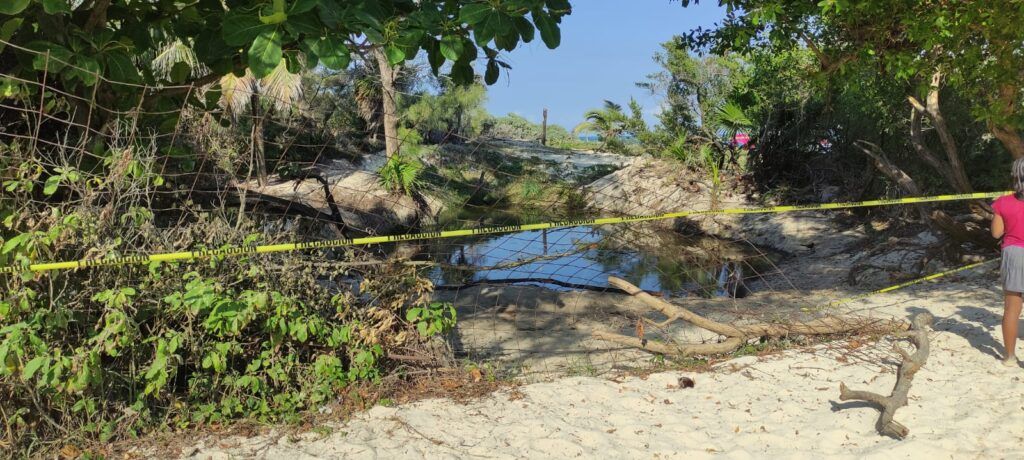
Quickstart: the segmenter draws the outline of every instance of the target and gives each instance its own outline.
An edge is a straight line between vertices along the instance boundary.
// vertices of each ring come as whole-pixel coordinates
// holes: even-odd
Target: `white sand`
[[[188,453],[193,458],[269,458],[292,459],[355,458],[768,458],[1022,458],[1024,452],[1024,369],[998,365],[1000,298],[991,270],[969,280],[934,284],[874,298],[862,305],[877,313],[904,317],[926,306],[937,318],[930,357],[912,386],[909,406],[898,410],[896,418],[911,430],[908,438],[901,441],[879,436],[874,429],[879,411],[861,403],[838,402],[839,381],[853,388],[888,393],[893,386],[896,357],[887,341],[867,345],[839,342],[763,357],[745,357],[723,363],[707,373],[665,372],[644,378],[570,378],[520,387],[521,400],[507,390],[464,405],[445,400],[428,400],[393,408],[377,407],[345,423],[295,437],[268,434],[249,438],[208,439]],[[695,389],[673,389],[680,375],[696,379]]]

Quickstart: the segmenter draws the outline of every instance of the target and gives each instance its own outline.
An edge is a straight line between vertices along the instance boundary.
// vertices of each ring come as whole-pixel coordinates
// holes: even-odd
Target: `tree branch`
[[[923,366],[927,360],[930,349],[927,329],[931,326],[934,319],[930,313],[918,313],[911,319],[911,330],[898,336],[907,338],[918,348],[912,355],[895,345],[896,352],[901,355],[902,360],[897,373],[897,380],[890,395],[886,396],[871,392],[850,390],[844,383],[840,383],[840,400],[844,401],[853,400],[860,400],[869,402],[881,407],[882,411],[876,427],[881,434],[893,437],[897,439],[904,439],[909,433],[909,429],[900,423],[893,420],[896,410],[908,404],[908,395],[914,376]]]
[[[652,296],[629,282],[615,277],[608,277],[609,284],[636,298],[648,306],[666,316],[668,320],[660,324],[666,325],[677,320],[681,320],[726,338],[720,343],[697,343],[669,344],[640,337],[631,337],[612,332],[597,331],[591,334],[596,338],[626,345],[635,346],[647,351],[675,356],[689,356],[703,354],[719,354],[733,351],[750,339],[764,336],[777,337],[793,335],[819,335],[858,331],[888,332],[904,329],[908,326],[904,322],[857,316],[830,316],[802,323],[759,323],[734,326],[716,321],[696,314],[685,308]]]

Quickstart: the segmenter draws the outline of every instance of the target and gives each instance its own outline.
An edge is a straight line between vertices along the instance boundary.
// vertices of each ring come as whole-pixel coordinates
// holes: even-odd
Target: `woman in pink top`
[[[998,238],[1002,237],[1002,253],[1001,270],[1004,295],[1004,314],[1002,324],[1002,332],[1006,351],[1003,364],[1009,366],[1018,366],[1015,354],[1015,346],[1018,334],[1018,324],[1022,308],[1022,292],[1024,292],[1024,159],[1018,159],[1013,163],[1012,172],[1015,194],[999,197],[992,205],[995,215],[993,219],[991,232],[993,237]]]

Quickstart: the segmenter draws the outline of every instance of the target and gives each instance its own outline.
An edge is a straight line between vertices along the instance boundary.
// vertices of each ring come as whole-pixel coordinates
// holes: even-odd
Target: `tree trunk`
[[[1017,128],[1011,124],[1000,121],[998,122],[990,122],[989,127],[991,132],[1004,146],[1014,159],[1024,158],[1024,142]],[[1019,91],[1018,88],[1010,84],[1004,84],[1000,86],[998,93],[999,98],[997,106],[999,107],[1002,113],[1000,118],[1005,120],[1014,115],[1019,110],[1018,95]]]
[[[911,126],[911,139],[917,152],[925,161],[939,172],[954,188],[958,193],[972,193],[973,189],[971,185],[959,156],[958,148],[941,111],[940,104],[940,89],[942,78],[942,73],[937,71],[933,74],[925,104],[913,97],[908,98],[915,111]],[[925,145],[921,129],[920,114],[927,116],[938,135],[946,155],[946,163],[941,162]]]
[[[377,61],[381,80],[382,98],[382,108],[385,139],[385,151],[388,159],[399,153],[398,123],[396,97],[395,82],[399,67],[392,67],[383,49],[375,48],[373,54]]]
[[[1017,130],[1013,126],[993,123],[989,129],[992,133],[1004,146],[1014,159],[1024,158],[1024,141]]]
[[[268,182],[268,175],[266,167],[264,148],[264,118],[261,112],[260,98],[258,92],[254,91],[250,97],[251,129],[251,171],[256,174],[257,181],[260,186],[265,186]]]
[[[547,127],[548,109],[544,107],[543,112],[542,124],[541,135],[541,144],[545,146],[547,145]]]

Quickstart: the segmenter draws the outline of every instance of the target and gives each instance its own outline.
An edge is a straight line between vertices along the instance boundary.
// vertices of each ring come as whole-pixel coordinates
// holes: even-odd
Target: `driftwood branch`
[[[781,337],[793,335],[818,335],[835,334],[853,331],[874,332],[890,332],[894,330],[904,330],[907,326],[905,322],[858,316],[829,316],[801,323],[758,323],[738,325],[726,324],[697,314],[683,307],[668,302],[660,298],[653,296],[625,280],[615,277],[609,277],[609,285],[636,298],[652,309],[669,318],[660,324],[665,325],[680,320],[724,337],[719,342],[703,343],[670,344],[641,337],[635,337],[601,330],[592,334],[595,338],[625,345],[638,347],[650,352],[679,357],[728,353],[736,350],[750,339],[762,337]]]
[[[857,400],[870,402],[881,407],[881,413],[877,426],[879,433],[899,439],[905,438],[909,432],[908,428],[893,419],[896,411],[908,404],[908,395],[914,376],[926,362],[930,351],[927,328],[933,323],[933,316],[927,313],[919,313],[912,318],[910,331],[899,334],[898,337],[909,339],[916,347],[916,351],[912,355],[898,345],[894,345],[895,352],[901,356],[902,360],[898,370],[896,383],[890,395],[886,396],[871,392],[850,390],[844,383],[840,383],[840,401]]]

